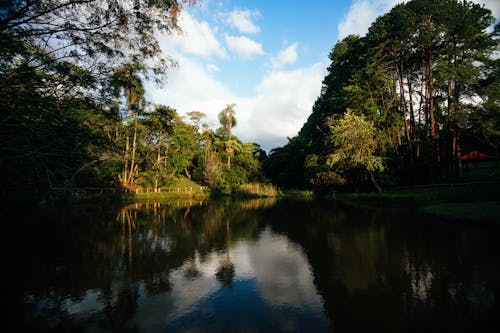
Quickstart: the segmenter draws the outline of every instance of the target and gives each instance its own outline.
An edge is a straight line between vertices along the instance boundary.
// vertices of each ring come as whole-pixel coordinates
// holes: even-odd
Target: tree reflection
[[[491,276],[500,276],[499,266],[493,263],[493,259],[500,254],[499,249],[489,232],[465,230],[434,221],[426,222],[420,215],[363,208],[313,204],[306,207],[299,203],[282,204],[275,216],[282,216],[284,211],[292,218],[285,223],[277,222],[273,224],[277,230],[286,233],[292,239],[302,245],[313,268],[315,282],[325,301],[325,306],[335,325],[334,330],[361,331],[413,331],[440,332],[491,331],[492,327],[499,327],[494,321],[498,308],[498,298],[500,286]],[[316,221],[305,225],[297,221]]]
[[[60,331],[97,330],[133,330],[154,316],[160,323],[149,331],[161,330],[170,318],[190,318],[203,314],[192,309],[198,304],[211,304],[214,298],[205,296],[229,297],[226,288],[235,288],[240,281],[251,285],[259,300],[246,306],[260,309],[264,306],[298,308],[319,293],[323,299],[312,303],[323,306],[338,330],[357,331],[427,331],[486,331],[497,317],[500,268],[495,261],[500,255],[496,234],[428,223],[415,216],[339,206],[332,203],[279,201],[274,206],[265,201],[261,208],[258,202],[224,202],[203,203],[140,203],[109,209],[91,209],[51,210],[15,215],[15,224],[5,225],[15,250],[6,265],[10,280],[7,304],[15,304],[12,318],[22,325],[7,331],[40,331],[39,327]],[[237,273],[249,278],[236,279]]]
[[[201,273],[198,267],[196,260],[195,259],[197,258],[192,258],[194,259],[188,260],[188,261],[186,269],[184,271],[184,277],[190,280],[193,280],[199,278],[201,275]]]
[[[226,244],[224,250],[225,254],[220,263],[216,275],[217,280],[225,287],[232,288],[233,280],[235,274],[235,270],[234,265],[231,261],[230,254],[230,239],[231,235],[229,226],[230,224],[228,220],[226,222]]]
[[[31,305],[16,309],[26,317],[17,321],[28,330],[36,319],[39,325],[50,327],[50,322],[82,323],[89,322],[98,323],[107,330],[118,331],[126,329],[128,320],[133,317],[137,310],[139,298],[170,293],[173,287],[173,273],[180,271],[187,280],[197,280],[201,275],[199,266],[208,256],[222,248],[226,249],[217,278],[225,286],[231,286],[235,271],[230,257],[229,248],[232,239],[252,237],[257,232],[258,220],[232,201],[205,203],[186,200],[160,203],[153,202],[135,203],[116,208],[102,209],[86,208],[39,212],[24,215],[17,212],[16,219],[20,221],[11,227],[13,235],[24,235],[22,242],[25,246],[9,261],[7,269],[13,277],[14,285],[11,304],[23,304],[27,299]],[[77,311],[76,318],[67,308]],[[25,266],[17,266],[22,261]]]
[[[113,332],[124,332],[126,324],[128,320],[135,312],[138,306],[137,304],[138,294],[136,287],[132,285],[127,284],[120,289],[114,298],[112,290],[103,290],[103,300],[105,305],[104,310],[105,317],[102,322],[103,327],[112,331]]]

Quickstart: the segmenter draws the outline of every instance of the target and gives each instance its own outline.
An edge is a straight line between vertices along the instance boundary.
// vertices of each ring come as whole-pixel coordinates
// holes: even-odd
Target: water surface
[[[9,331],[168,332],[324,332],[332,331],[430,332],[493,332],[499,330],[500,306],[500,233],[496,230],[455,226],[410,212],[345,207],[331,202],[278,201],[265,200],[214,202],[175,201],[168,203],[140,203],[117,207],[82,206],[65,208],[29,209],[10,209],[2,212],[4,254],[7,274],[5,305]]]

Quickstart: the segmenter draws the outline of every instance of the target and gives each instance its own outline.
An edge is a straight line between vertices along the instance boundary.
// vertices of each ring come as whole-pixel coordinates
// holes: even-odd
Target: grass
[[[305,190],[288,189],[281,191],[280,194],[282,197],[296,199],[312,199],[316,196],[315,195],[313,191]]]
[[[472,184],[456,186],[445,186],[422,188],[417,188],[381,193],[360,193],[338,194],[337,199],[351,203],[362,204],[373,204],[396,207],[400,206],[416,208],[418,211],[452,221],[483,222],[500,226],[500,185],[497,183],[489,184]]]
[[[275,186],[271,184],[259,183],[250,183],[246,184],[241,184],[238,188],[234,189],[232,195],[240,197],[258,198],[259,197],[275,197],[279,196],[279,192]]]
[[[444,219],[468,222],[482,222],[490,224],[500,225],[500,201],[492,201],[490,202],[481,202],[459,203],[443,203],[435,205],[425,205],[417,208],[421,212],[440,217]]]
[[[152,199],[159,200],[164,200],[180,198],[204,198],[210,195],[210,190],[206,187],[187,179],[179,179],[159,188],[156,193],[152,188],[138,188],[136,193],[129,193],[125,196],[125,200],[148,200]]]

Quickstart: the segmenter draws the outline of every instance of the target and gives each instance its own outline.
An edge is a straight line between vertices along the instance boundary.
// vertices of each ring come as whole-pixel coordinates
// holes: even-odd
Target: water
[[[3,305],[6,331],[109,332],[326,332],[330,331],[431,332],[498,332],[500,327],[500,231],[446,224],[412,212],[346,207],[330,202],[277,201],[269,199],[252,201],[141,203],[118,207],[86,206],[56,209],[10,209],[1,213],[5,275]]]

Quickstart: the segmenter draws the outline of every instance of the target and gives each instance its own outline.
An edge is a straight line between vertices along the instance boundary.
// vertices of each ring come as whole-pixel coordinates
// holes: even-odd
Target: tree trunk
[[[448,177],[448,181],[453,183],[454,171],[453,172],[454,166],[453,157],[455,153],[454,152],[455,148],[454,147],[455,142],[454,141],[454,133],[453,135],[454,130],[452,127],[453,120],[452,117],[452,81],[450,77],[447,83],[447,113],[446,136],[446,140],[444,148],[446,152],[445,155],[445,164],[447,167]],[[451,65],[449,62],[448,64],[450,67]]]
[[[134,113],[134,131],[132,147],[132,153],[130,165],[130,169],[128,181],[129,182],[126,183],[131,184],[133,179],[134,173],[135,167],[136,169],[135,162],[136,147],[137,139],[137,117],[138,117],[137,113]]]
[[[368,171],[370,178],[370,179],[372,183],[375,187],[376,188],[378,193],[381,193],[382,192],[382,188],[380,187],[376,181],[374,176],[373,173],[374,172]]]
[[[461,116],[462,107],[460,103],[460,88],[461,86],[459,82],[455,82],[455,90],[454,94],[455,104],[455,111],[453,125],[452,150],[453,148],[453,174],[454,182],[458,181],[459,175],[459,159],[460,155],[459,142],[460,116]]]
[[[413,102],[413,93],[412,84],[411,80],[412,80],[411,74],[411,70],[407,70],[407,81],[409,93],[409,101],[410,121],[410,136],[412,140],[415,140],[415,118]]]
[[[407,106],[404,92],[403,71],[404,70],[402,62],[400,62],[400,69],[396,65],[396,70],[398,78],[400,91],[400,98],[403,114],[404,124],[406,137],[408,144],[408,153],[410,161],[411,182],[413,186],[415,183],[415,170],[413,158],[413,152],[412,141],[409,127],[407,117],[406,118],[407,112]]]
[[[157,192],[159,179],[161,175],[161,141],[162,133],[160,130],[158,140],[157,155],[157,159],[155,165],[156,172],[155,173],[155,187],[154,191]]]
[[[433,56],[432,51],[430,45],[428,48],[427,79],[428,107],[429,111],[430,127],[431,159],[430,177],[433,184],[436,180],[436,173],[439,150],[437,142],[436,128],[435,115],[434,96],[433,87],[433,77],[432,73],[433,65]]]

